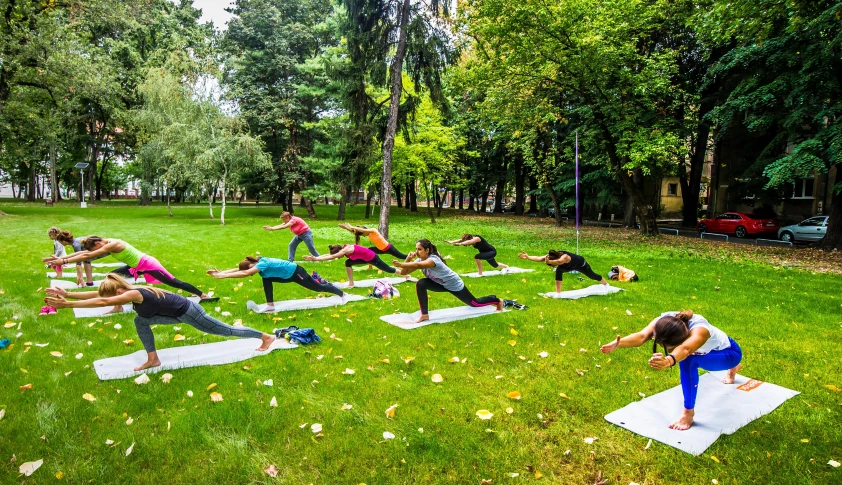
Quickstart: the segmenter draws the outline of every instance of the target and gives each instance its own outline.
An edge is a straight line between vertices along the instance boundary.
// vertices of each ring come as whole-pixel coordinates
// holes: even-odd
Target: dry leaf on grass
[[[593,437],[587,437],[582,440],[587,444],[593,444],[599,438]]]
[[[206,390],[210,390],[217,386],[216,382],[211,384],[206,388]]]
[[[836,468],[840,467],[840,463],[834,460],[830,460],[827,464],[833,467]]]
[[[510,328],[510,333],[515,336],[519,335],[519,333],[514,328]]]
[[[189,397],[193,397],[193,393],[192,390],[188,390],[187,392],[187,396]]]
[[[511,399],[520,400],[521,398],[521,393],[517,391],[512,391],[507,394],[507,397]]]
[[[84,355],[82,354],[84,353],[80,353],[76,354],[75,358],[78,360],[82,359]]]
[[[538,354],[541,358],[547,358],[549,356],[548,352],[544,351],[543,351]]]
[[[483,409],[476,411],[476,415],[479,419],[484,420],[490,420],[494,415],[490,411]]]
[[[55,357],[61,357],[64,355],[60,352],[56,351],[53,351],[49,354]]]
[[[415,357],[413,356],[412,356],[404,358],[402,356],[401,359],[407,364],[408,364],[412,361],[413,361]]]
[[[506,343],[511,346],[515,346],[516,345],[516,341],[514,340],[510,340]]]
[[[132,339],[128,339],[123,341],[124,344],[129,345],[133,344],[134,340]]]
[[[346,368],[344,372],[343,370],[343,374],[347,375],[351,375],[355,374],[355,370],[348,368]]]
[[[264,386],[273,387],[273,381],[272,379],[268,379],[262,383]]]
[[[392,433],[387,431],[384,431],[383,434],[383,438],[387,440],[394,439],[395,437],[396,436]]]
[[[275,465],[270,465],[265,468],[264,467],[264,472],[268,475],[273,478],[277,477],[279,470]]]
[[[211,401],[214,402],[218,402],[223,401],[223,398],[221,394],[217,392],[214,392],[210,394]]]
[[[134,441],[130,446],[125,452],[125,456],[129,456],[132,452],[135,445]]]
[[[166,373],[161,376],[161,381],[165,383],[169,383],[173,377],[173,375],[169,373]]]
[[[30,390],[32,389],[32,385],[33,384],[30,383],[20,386],[20,390],[23,391]]]
[[[22,464],[19,468],[19,472],[27,476],[31,476],[36,470],[40,468],[43,463],[43,458],[33,462],[26,462]]]
[[[569,397],[564,393],[559,393],[559,396],[565,399],[569,399]]]
[[[180,334],[176,334],[174,337],[174,341],[183,341],[187,338],[185,336]]]
[[[830,390],[836,392],[842,392],[842,389],[841,389],[834,385],[827,385],[823,386]]]
[[[433,374],[431,378],[432,382],[436,383],[440,383],[443,382],[443,377],[439,374]]]
[[[92,395],[90,393],[86,393],[81,397],[84,399],[91,402],[96,401],[96,398]]]
[[[131,425],[134,421],[132,417],[129,417],[126,421],[126,425]]]
[[[1,421],[4,417],[6,412],[5,409],[0,409],[0,419]]]
[[[315,423],[310,426],[311,431],[315,434],[315,433],[319,433],[322,431],[323,427],[321,423]]]
[[[387,418],[393,418],[395,415],[396,408],[398,407],[398,404],[394,404],[388,408],[385,412]]]
[[[137,385],[141,385],[146,384],[150,382],[150,378],[147,374],[143,374],[133,380]]]
[[[271,408],[272,407],[278,407],[278,403],[276,398],[274,395],[269,404]]]
[[[353,406],[349,404],[346,403],[341,406],[341,410],[343,410],[343,411],[352,409]]]
[[[509,414],[513,414],[514,411],[513,408],[509,407],[506,408],[506,413]]]
[[[459,363],[460,360],[458,356],[455,356],[448,360],[450,361],[447,362],[454,363]]]

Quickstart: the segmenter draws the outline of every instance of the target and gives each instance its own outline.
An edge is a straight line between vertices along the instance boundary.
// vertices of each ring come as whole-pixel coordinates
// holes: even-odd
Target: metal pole
[[[579,206],[579,163],[578,140],[578,130],[575,134],[575,209],[576,239],[577,244],[576,249],[576,253],[579,254],[579,225],[580,219]]]
[[[84,169],[80,169],[81,177],[81,207],[84,208],[86,207],[85,199],[84,178]]]

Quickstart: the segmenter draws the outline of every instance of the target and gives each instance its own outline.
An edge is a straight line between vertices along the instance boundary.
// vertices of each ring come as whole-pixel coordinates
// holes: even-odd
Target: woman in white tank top
[[[614,341],[601,347],[602,353],[610,353],[618,348],[639,347],[651,339],[653,340],[653,354],[649,361],[649,366],[656,370],[664,370],[678,363],[680,368],[680,377],[684,399],[684,411],[680,419],[671,424],[670,428],[678,430],[686,430],[693,424],[695,403],[699,380],[698,368],[710,371],[729,371],[722,383],[733,384],[737,372],[741,367],[742,352],[738,344],[721,330],[713,326],[702,316],[688,310],[680,312],[667,312],[662,314],[639,332],[623,337],[618,335]],[[659,343],[664,349],[664,353],[657,352]]]

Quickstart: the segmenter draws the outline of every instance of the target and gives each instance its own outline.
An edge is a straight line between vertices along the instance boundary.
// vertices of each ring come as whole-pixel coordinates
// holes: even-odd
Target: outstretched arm
[[[246,270],[232,269],[223,271],[213,270],[208,270],[207,274],[213,277],[218,279],[233,278],[243,278],[248,277],[255,274],[259,272],[255,266]]]
[[[52,256],[42,259],[43,262],[56,264],[60,263],[73,263],[87,260],[102,256],[106,256],[112,252],[120,252],[124,247],[121,241],[112,241],[93,251],[84,251],[76,252],[71,256],[59,258]]]
[[[85,300],[100,297],[97,291],[69,292],[64,289],[60,288],[53,288],[51,287],[46,289],[47,295],[51,297],[66,298],[78,300]]]
[[[307,261],[327,261],[339,258],[353,252],[353,246],[347,246],[334,254],[327,254],[321,255],[317,257],[309,255],[305,255],[304,258]]]
[[[617,335],[614,341],[601,347],[601,353],[610,353],[619,348],[628,348],[639,347],[652,338],[654,331],[655,320],[640,331],[624,337]]]
[[[698,327],[691,330],[690,336],[681,344],[672,350],[668,356],[658,353],[653,354],[649,361],[650,367],[657,370],[663,370],[676,364],[695,352],[710,338],[710,334],[708,330],[704,328]]]
[[[531,256],[524,252],[518,254],[518,258],[528,260],[535,262],[546,262],[547,257],[546,255],[542,256]]]
[[[358,233],[362,235],[366,235],[373,233],[377,231],[376,229],[366,228],[355,226],[348,223],[344,223],[339,225],[339,227],[349,231],[353,233]]]
[[[546,264],[555,267],[565,264],[571,261],[572,258],[568,255],[564,254],[566,255],[562,255],[560,258],[553,260],[545,259]]]
[[[427,260],[415,262],[402,262],[398,260],[393,260],[393,265],[401,270],[400,273],[402,275],[406,275],[411,273],[416,270],[421,269],[426,269],[434,267],[435,265],[434,261],[427,259]]]
[[[263,226],[263,229],[271,231],[280,230],[286,229],[292,225],[292,221],[275,226],[271,226],[267,225]]]
[[[116,306],[133,303],[141,303],[143,298],[140,292],[136,290],[131,290],[122,294],[111,297],[99,297],[87,299],[80,301],[68,301],[61,297],[48,297],[44,299],[47,304],[56,308],[94,308],[112,306]]]

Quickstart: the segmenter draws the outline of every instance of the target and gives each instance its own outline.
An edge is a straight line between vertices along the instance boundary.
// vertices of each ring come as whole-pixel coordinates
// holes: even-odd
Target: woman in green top
[[[90,236],[81,240],[84,251],[75,252],[72,256],[60,258],[53,256],[43,259],[44,262],[51,264],[64,264],[87,260],[97,257],[109,255],[126,265],[111,272],[124,276],[132,276],[136,280],[141,274],[148,284],[163,284],[186,291],[199,297],[203,300],[215,300],[192,285],[177,279],[163,267],[157,259],[141,252],[128,243],[118,239],[106,239],[96,236]],[[113,308],[112,312],[122,312],[122,306]]]

